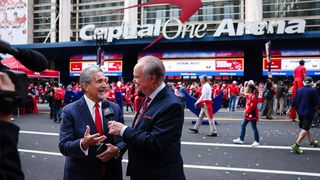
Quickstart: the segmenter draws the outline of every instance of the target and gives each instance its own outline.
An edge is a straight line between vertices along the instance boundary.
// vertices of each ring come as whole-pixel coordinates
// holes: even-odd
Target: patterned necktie
[[[95,120],[96,128],[99,134],[102,135],[103,135],[102,124],[101,116],[100,115],[99,105],[97,102],[95,105]]]
[[[144,101],[140,109],[139,108],[139,112],[135,122],[134,127],[136,127],[138,123],[141,116],[147,107],[147,106],[151,99],[149,96],[147,96]]]

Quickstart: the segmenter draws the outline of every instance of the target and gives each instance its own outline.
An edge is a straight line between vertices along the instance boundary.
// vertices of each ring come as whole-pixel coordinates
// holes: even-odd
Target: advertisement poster
[[[276,76],[292,76],[293,74],[294,69],[299,66],[299,62],[300,60],[304,60],[305,61],[305,65],[304,65],[307,70],[307,75],[312,76],[319,76],[320,74],[320,58],[312,58],[314,57],[308,58],[304,57],[301,57],[297,58],[272,58],[271,61],[271,66],[272,74]],[[268,68],[268,64],[266,59],[264,59],[263,64],[263,75],[266,76],[267,74]]]
[[[243,71],[243,60],[216,60],[216,70],[221,71],[221,70],[224,71],[236,70],[237,71]]]
[[[101,67],[103,71],[106,76],[122,76],[122,61],[106,61],[102,67],[101,65]],[[89,66],[94,65],[96,65],[96,61],[90,61],[80,62],[74,61],[76,62],[70,62],[70,76],[72,77],[76,76],[80,76],[82,70]]]
[[[26,44],[27,42],[27,8],[28,1],[26,0],[0,0],[0,39],[7,42],[11,44]]]

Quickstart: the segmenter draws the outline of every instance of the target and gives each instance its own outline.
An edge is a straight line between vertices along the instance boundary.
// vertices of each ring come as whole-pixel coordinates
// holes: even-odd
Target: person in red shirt
[[[300,60],[299,62],[299,66],[296,68],[295,68],[293,76],[294,78],[293,90],[292,91],[291,99],[295,99],[294,98],[298,89],[302,87],[303,87],[303,81],[306,76],[306,68],[304,66],[305,62],[304,60]],[[296,117],[296,109],[291,107],[290,112],[287,113],[289,118],[293,120],[291,121],[295,121]]]
[[[304,60],[300,60],[299,63],[299,65],[296,69],[295,67],[294,74],[294,86],[292,94],[293,98],[295,96],[296,92],[299,88],[303,87],[303,81],[306,76],[306,68],[304,66],[305,62]]]
[[[246,105],[244,111],[244,119],[241,125],[241,129],[240,136],[239,138],[233,140],[233,143],[238,144],[243,144],[244,142],[245,135],[246,129],[247,124],[250,122],[254,133],[254,137],[255,141],[252,144],[252,146],[259,146],[259,133],[257,127],[257,123],[259,119],[257,104],[258,103],[257,98],[254,92],[255,92],[256,87],[254,85],[250,84],[248,86],[248,94],[246,97]]]
[[[109,85],[109,88],[106,89],[106,91],[105,95],[106,99],[112,102],[113,102],[117,101],[115,99],[115,92],[113,88]]]
[[[133,95],[132,95],[130,91],[129,90],[127,91],[126,92],[124,97],[126,106],[126,110],[127,112],[129,107],[131,110],[131,112],[133,112],[132,101],[131,99]]]
[[[239,89],[237,85],[237,83],[238,82],[234,81],[233,80],[232,85],[229,86],[228,92],[229,96],[227,97],[231,98],[229,100],[229,111],[231,111],[231,109],[234,113],[235,110],[237,97],[239,94]]]

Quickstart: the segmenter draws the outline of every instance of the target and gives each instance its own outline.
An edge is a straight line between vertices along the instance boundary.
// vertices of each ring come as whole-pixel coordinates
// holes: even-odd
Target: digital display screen
[[[314,57],[281,57],[277,58],[272,58],[271,61],[271,67],[272,75],[279,76],[292,76],[293,74],[294,69],[299,66],[299,62],[300,60],[304,60],[305,61],[305,65],[304,65],[307,70],[307,75],[310,76],[320,76],[320,58]],[[263,75],[266,76],[268,75],[268,65],[266,57],[263,61]]]
[[[166,76],[199,76],[203,75],[212,76],[243,76],[244,74],[244,62],[242,58],[228,58],[226,59],[162,59],[162,61],[165,67],[166,71]]]
[[[69,68],[70,73],[69,73],[71,77],[81,76],[80,75],[82,71],[82,70],[89,66],[97,64],[96,59],[97,55],[79,55],[75,56],[71,56],[69,64],[70,70]],[[122,76],[123,64],[122,59],[122,55],[120,54],[105,54],[104,57],[104,63],[101,67],[103,71],[106,76]]]

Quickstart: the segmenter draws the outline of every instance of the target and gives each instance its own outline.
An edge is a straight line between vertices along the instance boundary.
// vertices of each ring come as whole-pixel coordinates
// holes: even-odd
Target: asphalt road
[[[245,145],[238,145],[232,144],[232,140],[239,136],[242,111],[233,112],[229,112],[222,110],[214,116],[218,121],[218,137],[207,137],[208,125],[201,126],[199,134],[194,134],[189,132],[188,128],[193,126],[191,122],[197,118],[186,109],[182,138],[182,155],[184,162],[184,169],[187,179],[192,180],[227,179],[257,179],[261,180],[270,179],[282,179],[286,180],[299,179],[320,179],[320,148],[307,148],[307,140],[302,143],[305,153],[301,155],[290,152],[290,147],[294,142],[299,132],[298,126],[298,122],[290,122],[284,119],[276,119],[267,121],[261,120],[258,124],[258,128],[260,135],[260,146],[254,148],[249,145],[253,142],[253,134],[250,125],[248,125],[245,141]],[[29,114],[16,117],[14,122],[21,128],[20,133],[20,137],[18,146],[23,170],[27,180],[60,180],[63,176],[64,158],[60,153],[58,147],[58,142],[59,124],[53,122],[49,118],[47,105],[39,105],[39,114]],[[133,114],[125,112],[125,123],[131,125],[133,118]],[[320,128],[313,128],[311,131],[318,140],[320,136]],[[127,165],[127,154],[125,154],[123,162],[124,173]],[[127,176],[123,179],[129,179]]]

